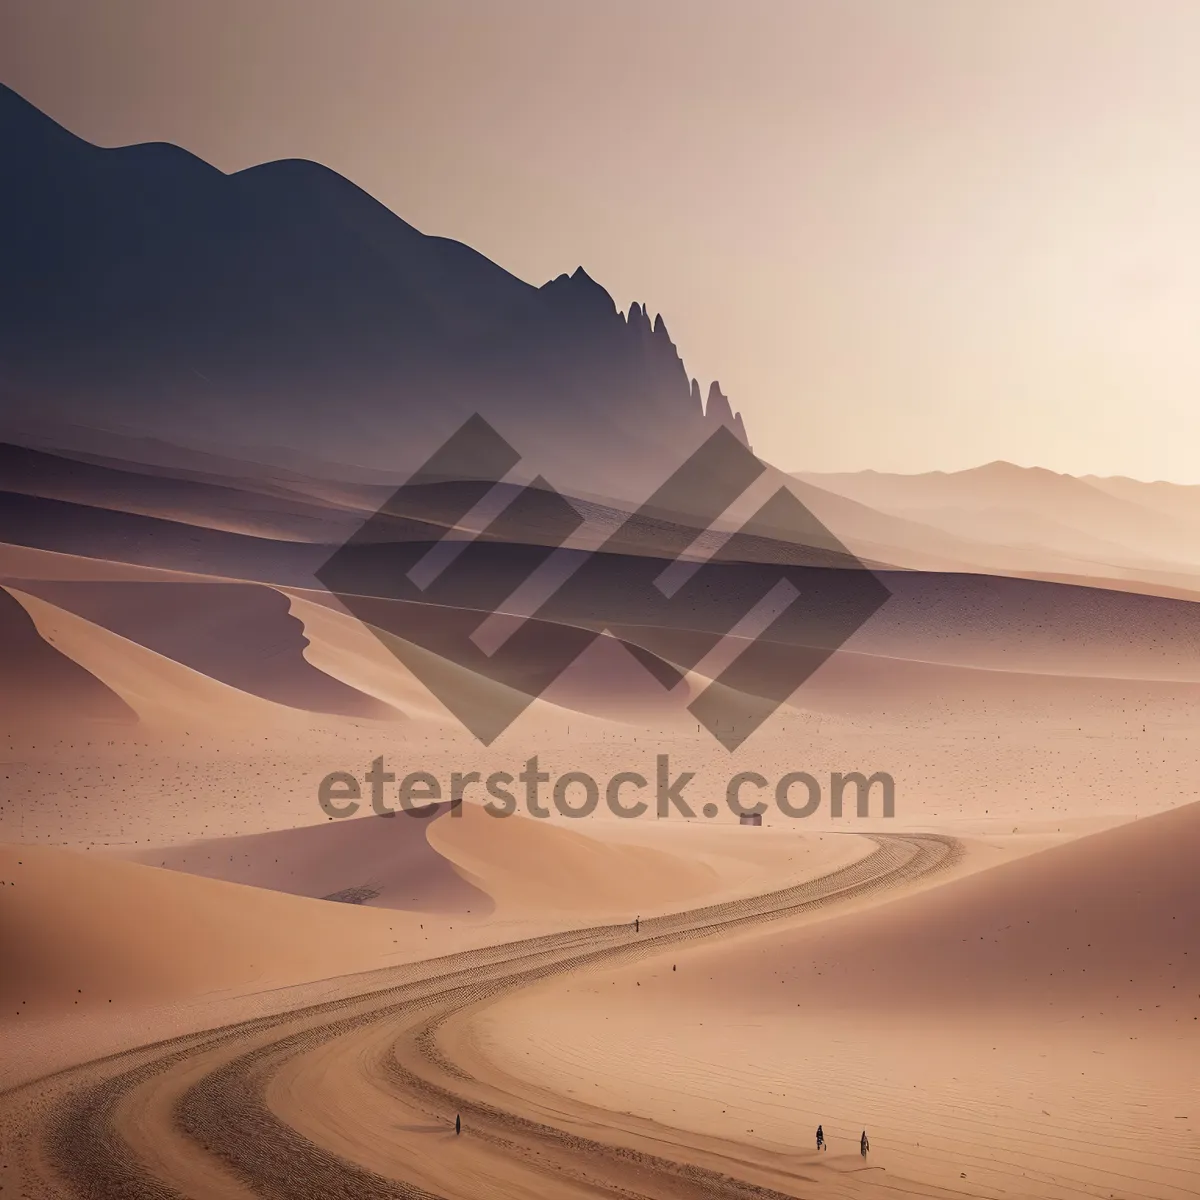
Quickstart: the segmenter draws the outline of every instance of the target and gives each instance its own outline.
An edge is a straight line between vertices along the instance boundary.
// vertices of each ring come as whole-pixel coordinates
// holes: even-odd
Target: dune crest
[[[0,587],[0,716],[6,726],[31,723],[52,724],[57,721],[97,720],[127,723],[137,721],[137,714],[116,692],[45,637],[14,591]]]
[[[145,725],[181,727],[196,725],[219,726],[232,730],[301,723],[303,713],[248,694],[176,662],[29,593],[7,588],[29,615],[44,639],[116,692]]]
[[[631,920],[640,910],[658,906],[684,906],[711,893],[718,878],[710,865],[648,847],[615,843],[588,835],[587,823],[527,817],[517,814],[507,817],[492,816],[479,805],[463,804],[460,817],[440,819],[428,831],[431,845],[492,896],[500,908],[513,913],[559,912],[586,915],[588,920]]]
[[[308,826],[240,836],[227,836],[135,852],[125,856],[144,864],[294,895],[373,907],[429,912],[462,912],[486,917],[495,907],[490,897],[462,877],[449,862],[432,847],[427,836],[432,822],[446,820],[447,805],[440,805],[427,814],[400,813],[388,819],[370,814]]]

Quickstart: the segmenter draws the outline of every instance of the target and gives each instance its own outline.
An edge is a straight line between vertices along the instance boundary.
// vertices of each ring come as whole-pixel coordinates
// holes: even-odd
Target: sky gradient
[[[314,158],[350,178],[421,230],[460,239],[535,284],[583,264],[624,309],[635,299],[662,313],[692,375],[720,380],[760,452],[785,469],[955,470],[999,458],[1066,471],[1200,482],[1200,4],[1187,1],[798,0],[794,3],[498,3],[290,0],[108,0],[101,6],[50,0],[0,0],[0,78],[80,136],[105,146],[155,140],[176,142],[227,171],[282,157]]]

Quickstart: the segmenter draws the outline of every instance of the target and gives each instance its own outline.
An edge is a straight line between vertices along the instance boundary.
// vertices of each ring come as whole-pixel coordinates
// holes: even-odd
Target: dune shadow
[[[138,716],[120,697],[98,678],[46,641],[25,609],[15,597],[0,586],[0,717],[6,723],[51,716],[60,718],[65,715],[100,720],[135,724]]]
[[[290,613],[290,599],[272,587],[253,583],[40,581],[21,584],[22,588],[154,652],[244,692],[297,709],[348,716],[383,719],[397,716],[389,706],[318,670],[303,656],[307,643],[302,623]]]
[[[441,804],[386,820],[367,815],[296,828],[204,840],[134,853],[130,857],[150,865],[336,903],[421,911],[486,915],[494,909],[492,898],[466,879],[427,839],[430,818],[448,814],[449,804]]]

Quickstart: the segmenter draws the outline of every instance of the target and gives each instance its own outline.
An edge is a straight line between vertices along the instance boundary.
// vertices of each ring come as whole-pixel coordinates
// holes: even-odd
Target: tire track
[[[23,1198],[61,1200],[120,1197],[124,1200],[177,1200],[201,1193],[160,1165],[150,1170],[130,1131],[152,1113],[151,1086],[173,1075],[200,1075],[174,1103],[170,1124],[190,1157],[202,1156],[229,1178],[230,1194],[285,1200],[341,1197],[368,1200],[440,1200],[455,1189],[433,1190],[424,1181],[396,1179],[342,1154],[323,1134],[305,1137],[272,1109],[267,1094],[280,1073],[300,1071],[325,1047],[373,1047],[358,1062],[363,1083],[392,1104],[445,1122],[461,1111],[471,1130],[471,1153],[515,1165],[529,1181],[529,1194],[619,1196],[634,1200],[781,1200],[790,1193],[743,1176],[755,1173],[734,1145],[713,1150],[691,1146],[684,1160],[648,1148],[665,1140],[614,1124],[616,1114],[601,1114],[620,1139],[610,1143],[589,1137],[509,1107],[443,1053],[437,1037],[448,1020],[540,980],[569,971],[639,961],[673,948],[855,899],[944,870],[960,858],[961,845],[943,835],[877,835],[867,857],[820,878],[772,893],[645,920],[637,936],[628,925],[596,927],[475,950],[355,977],[356,994],[115,1055],[0,1095],[0,1157],[17,1163]]]

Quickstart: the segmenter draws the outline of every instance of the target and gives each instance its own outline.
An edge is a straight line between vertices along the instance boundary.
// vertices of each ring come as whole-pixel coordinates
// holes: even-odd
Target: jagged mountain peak
[[[719,381],[713,380],[710,385],[706,409],[706,414],[711,421],[723,422],[732,421],[733,413],[728,399],[721,390]]]
[[[721,390],[719,381],[711,381],[704,417],[710,426],[724,426],[730,429],[744,444],[749,445],[748,438],[740,412],[735,414],[728,399]],[[694,380],[695,394],[700,394]]]
[[[279,160],[227,175],[178,147],[162,144],[103,149],[77,138],[9,89],[0,88],[0,149],[6,173],[0,200],[0,360],[6,365],[0,425],[17,430],[25,418],[100,430],[123,428],[182,446],[201,438],[252,458],[265,446],[388,472],[406,470],[474,413],[481,413],[530,454],[543,442],[548,454],[581,453],[596,467],[645,461],[648,474],[703,436],[709,426],[662,317],[636,301],[623,319],[610,294],[580,266],[536,288],[464,244],[418,231],[352,182],[326,167],[302,160]]]

